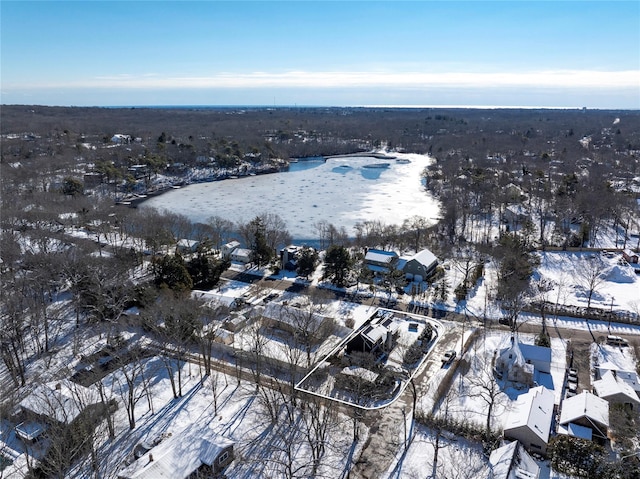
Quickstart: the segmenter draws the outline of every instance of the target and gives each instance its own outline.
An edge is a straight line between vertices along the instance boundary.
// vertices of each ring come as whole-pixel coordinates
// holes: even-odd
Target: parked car
[[[448,364],[452,363],[456,356],[456,351],[452,350],[447,350],[444,355],[443,362],[444,364]]]
[[[263,298],[263,302],[266,303],[267,303],[279,297],[279,293],[272,293]]]
[[[628,345],[627,341],[623,338],[622,337],[609,335],[608,337],[607,335],[607,343],[610,345],[624,346],[628,346]]]

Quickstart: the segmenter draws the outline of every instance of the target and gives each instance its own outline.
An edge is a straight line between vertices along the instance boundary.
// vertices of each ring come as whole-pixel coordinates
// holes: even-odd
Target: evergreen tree
[[[155,265],[154,270],[155,276],[154,280],[156,285],[160,287],[166,287],[176,292],[187,291],[193,288],[193,281],[185,265],[182,257],[178,255],[168,255],[154,261]]]
[[[347,276],[352,265],[352,258],[346,247],[333,245],[329,247],[326,253],[325,260],[325,269],[324,278],[329,279],[334,284],[339,287],[345,286]]]
[[[266,227],[263,220],[260,216],[256,216],[249,224],[249,227],[252,233],[251,256],[251,260],[259,267],[268,264],[273,256],[273,251],[266,241]]]
[[[300,253],[297,263],[297,274],[306,278],[315,271],[318,263],[318,252],[313,248],[309,247],[305,247]]]

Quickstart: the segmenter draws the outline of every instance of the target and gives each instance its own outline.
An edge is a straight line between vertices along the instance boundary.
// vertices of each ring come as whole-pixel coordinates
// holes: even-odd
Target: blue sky
[[[408,1],[194,1],[65,1],[1,1],[1,103],[92,106],[139,105],[431,105],[588,107],[640,109],[640,1]]]

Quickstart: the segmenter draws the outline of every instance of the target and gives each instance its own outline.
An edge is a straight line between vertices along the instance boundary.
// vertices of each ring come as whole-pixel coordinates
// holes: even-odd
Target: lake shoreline
[[[323,155],[293,158],[288,159],[283,166],[279,167],[271,166],[261,169],[251,168],[242,173],[231,174],[227,172],[209,179],[190,181],[187,177],[169,185],[162,186],[154,190],[150,190],[140,194],[135,194],[116,201],[116,205],[125,206],[132,208],[136,208],[141,204],[149,199],[157,197],[167,192],[196,184],[207,183],[211,183],[219,181],[230,180],[252,176],[271,174],[285,172],[289,167],[291,162],[306,161],[316,158],[323,158],[325,162],[330,159],[369,157],[377,159],[395,159],[398,157],[375,151],[357,152],[339,155],[331,155],[327,156]]]

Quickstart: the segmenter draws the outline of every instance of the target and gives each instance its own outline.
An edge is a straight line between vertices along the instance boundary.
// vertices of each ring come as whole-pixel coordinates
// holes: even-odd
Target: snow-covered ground
[[[584,285],[589,276],[591,267],[597,267],[599,272],[598,278],[592,283],[596,286],[591,299],[591,307],[609,310],[639,312],[640,304],[640,278],[631,266],[617,264],[621,257],[619,254],[609,254],[569,252],[544,252],[539,254],[541,261],[538,273],[541,277],[553,281],[554,286],[548,295],[549,300],[554,303],[558,301],[561,305],[587,306],[589,287]]]
[[[355,223],[367,220],[378,220],[388,224],[399,224],[405,219],[415,215],[435,219],[439,213],[439,204],[425,189],[421,180],[421,173],[433,160],[426,155],[393,153],[398,158],[407,159],[409,163],[398,162],[394,159],[383,160],[370,157],[344,157],[312,162],[313,168],[294,168],[288,172],[244,177],[231,180],[194,184],[184,188],[172,190],[144,202],[140,206],[167,210],[185,215],[194,222],[204,222],[213,215],[219,216],[235,222],[246,222],[262,212],[276,213],[287,220],[287,228],[297,242],[319,237],[314,224],[324,220],[339,228],[343,226],[352,235]],[[389,163],[389,168],[364,168],[374,163]]]

